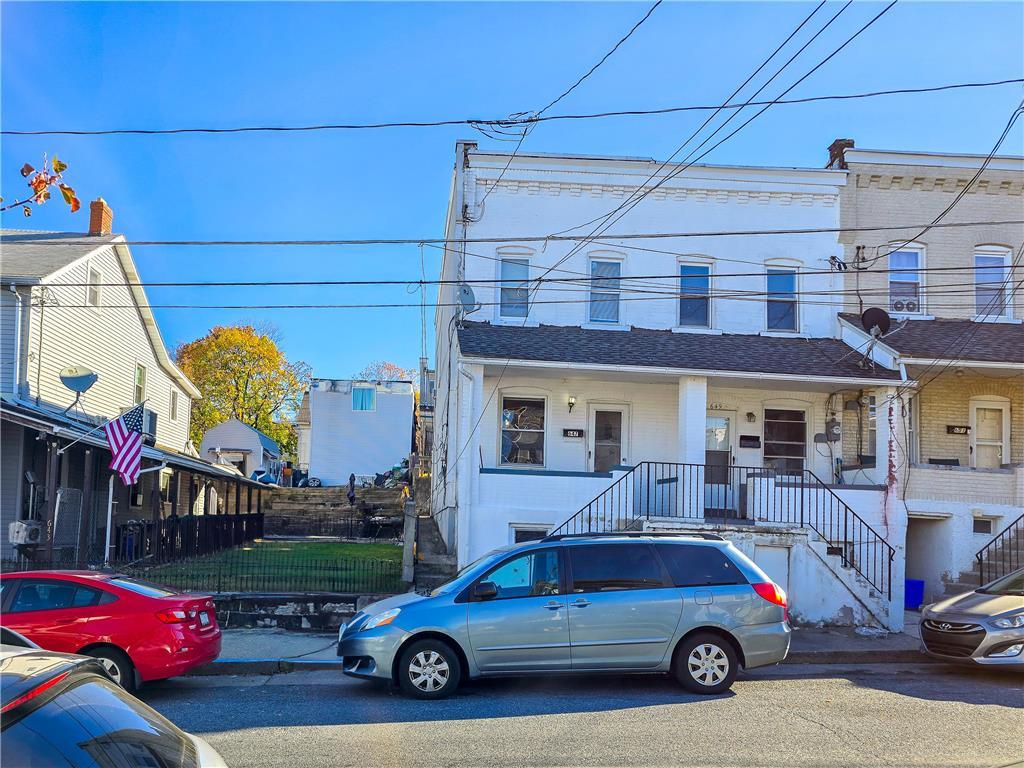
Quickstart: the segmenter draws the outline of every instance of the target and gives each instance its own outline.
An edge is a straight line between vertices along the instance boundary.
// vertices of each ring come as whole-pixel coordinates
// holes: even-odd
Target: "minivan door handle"
[[[558,610],[563,607],[561,603],[555,601],[551,601],[543,606],[545,608],[549,610]]]
[[[580,608],[588,606],[592,603],[584,598],[577,598],[571,605],[575,607],[580,607]]]

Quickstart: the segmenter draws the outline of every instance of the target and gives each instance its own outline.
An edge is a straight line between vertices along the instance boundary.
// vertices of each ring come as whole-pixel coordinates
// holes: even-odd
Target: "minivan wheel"
[[[136,688],[134,667],[130,659],[119,649],[108,647],[101,647],[85,651],[84,654],[99,660],[107,673],[113,681],[129,692],[134,692]]]
[[[738,672],[738,660],[732,645],[718,635],[708,633],[695,635],[685,640],[677,650],[674,667],[674,673],[679,683],[688,690],[700,694],[711,695],[723,692],[730,688]]]
[[[461,666],[457,655],[449,645],[440,640],[428,639],[412,643],[403,653],[399,661],[398,678],[400,687],[405,693],[421,699],[440,699],[451,695],[458,688],[461,677]]]

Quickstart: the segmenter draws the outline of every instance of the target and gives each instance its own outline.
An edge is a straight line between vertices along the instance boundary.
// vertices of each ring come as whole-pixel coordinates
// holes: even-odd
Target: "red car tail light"
[[[55,686],[69,676],[70,670],[57,675],[4,705],[0,711],[0,713],[4,714],[35,698],[49,689]]]
[[[789,619],[787,595],[783,589],[773,582],[767,582],[765,583],[755,583],[751,585],[758,595],[769,602],[779,606],[783,608],[785,621]]]
[[[170,624],[181,623],[193,620],[195,616],[195,611],[186,611],[185,609],[177,608],[164,611],[160,611],[155,614],[157,619],[164,623]]]

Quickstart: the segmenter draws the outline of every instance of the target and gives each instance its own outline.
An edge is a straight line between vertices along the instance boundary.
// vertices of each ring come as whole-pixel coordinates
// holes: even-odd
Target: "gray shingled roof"
[[[891,329],[880,341],[905,357],[925,359],[955,359],[963,361],[1024,363],[1024,324],[1002,322],[984,323],[963,319],[934,319],[930,320],[894,320]],[[856,327],[861,328],[859,315],[851,313],[843,313],[839,316]]]
[[[0,231],[0,273],[4,281],[26,280],[32,282],[55,272],[121,236],[117,234],[94,236],[81,233],[53,232],[6,229]]]
[[[807,339],[734,334],[713,335],[633,328],[628,331],[597,330],[572,327],[542,325],[538,327],[498,326],[487,323],[467,323],[459,331],[460,350],[468,357],[625,366],[677,368],[683,370],[708,370],[890,380],[899,380],[899,373],[880,367],[862,368],[857,364],[862,356],[838,339],[820,338]]]

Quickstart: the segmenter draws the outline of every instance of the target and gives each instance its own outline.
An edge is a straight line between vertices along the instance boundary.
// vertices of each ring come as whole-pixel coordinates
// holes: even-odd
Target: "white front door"
[[[590,404],[589,409],[588,465],[591,472],[606,472],[617,466],[628,463],[629,407],[624,405],[600,405]]]
[[[992,401],[979,401],[972,403],[970,432],[971,438],[971,466],[979,468],[996,468],[1009,461],[1007,453],[1007,439],[1009,431],[1009,409],[1008,404]]]
[[[733,437],[735,418],[735,412],[719,411],[707,411],[706,418],[704,496],[705,515],[716,517],[734,517],[738,514],[735,476],[731,468],[733,461]]]

